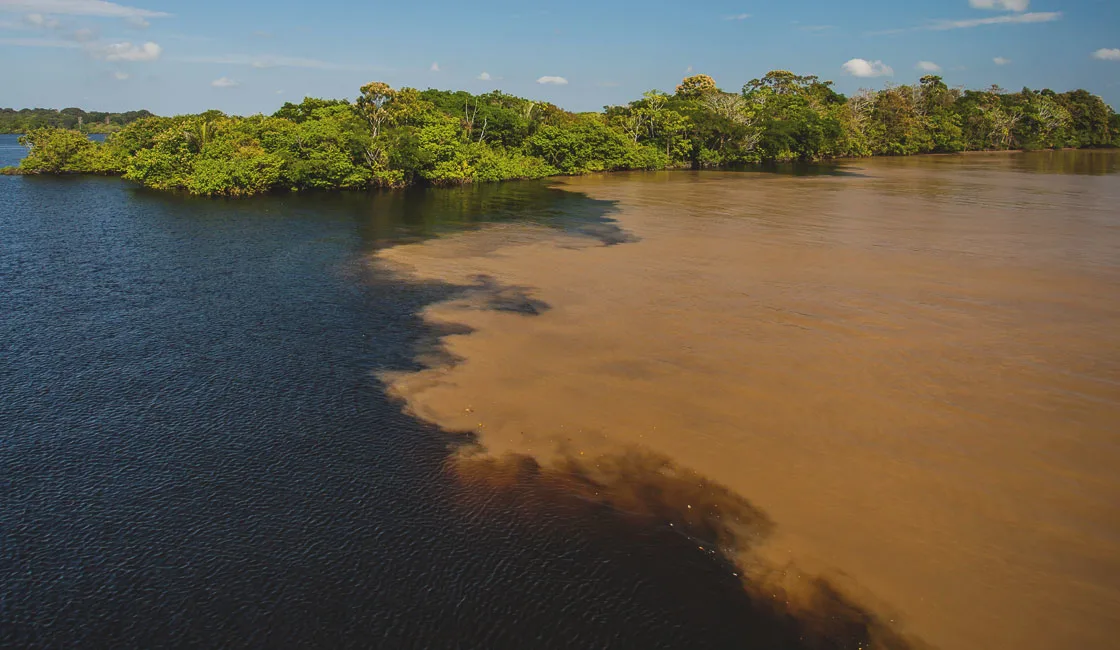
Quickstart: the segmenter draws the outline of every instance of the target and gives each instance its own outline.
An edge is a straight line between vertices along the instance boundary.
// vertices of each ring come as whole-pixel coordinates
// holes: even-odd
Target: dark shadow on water
[[[477,297],[476,303],[479,308],[497,311],[511,312],[529,316],[537,316],[549,310],[550,306],[546,303],[531,296],[531,289],[526,287],[503,285],[490,275],[477,275],[473,277],[474,283],[468,291],[468,296]]]
[[[671,596],[685,608],[701,608],[724,623],[719,633],[736,642],[727,646],[748,649],[850,649],[915,650],[924,644],[905,637],[884,619],[849,599],[822,577],[803,576],[795,583],[779,584],[752,551],[772,533],[775,524],[744,497],[672,462],[668,458],[634,448],[593,458],[568,455],[547,467],[526,456],[514,455],[498,458],[471,454],[453,459],[447,469],[462,483],[461,506],[477,515],[483,502],[488,509],[499,505],[516,513],[527,529],[556,526],[556,514],[605,532],[622,544],[632,544],[635,552],[627,570],[651,574],[658,562],[688,558],[705,567],[696,571],[695,578],[670,585]],[[655,556],[642,556],[656,547]]]
[[[363,240],[371,250],[476,228],[488,224],[517,222],[534,224],[595,238],[608,245],[631,240],[610,216],[617,210],[614,202],[592,199],[582,194],[558,188],[548,179],[495,183],[479,183],[447,188],[428,188],[416,187],[398,190],[336,191],[285,193],[238,199],[211,199],[130,186],[136,198],[195,208],[204,213],[223,212],[231,210],[313,218],[324,210],[351,214]]]

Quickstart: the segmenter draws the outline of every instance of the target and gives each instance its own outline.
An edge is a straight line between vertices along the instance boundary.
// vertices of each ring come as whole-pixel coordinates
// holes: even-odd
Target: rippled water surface
[[[19,136],[10,134],[0,134],[0,167],[17,165],[22,158],[26,155],[27,150],[18,141]]]
[[[588,647],[902,648],[1022,638],[1006,618],[1018,614],[1021,628],[1104,638],[1116,620],[1117,450],[1117,157],[1102,152],[870,161],[797,174],[638,174],[578,180],[563,188],[523,182],[448,191],[290,196],[215,202],[144,191],[113,178],[0,178],[0,647]],[[0,165],[19,161],[13,138],[0,135]],[[469,439],[495,453],[462,457],[454,451]],[[774,544],[788,544],[788,556],[774,560]]]
[[[610,240],[601,218],[606,204],[536,184],[511,184],[445,192],[275,197],[249,201],[201,201],[145,192],[113,178],[0,178],[0,647],[606,647],[690,647],[694,644],[800,644],[799,624],[775,617],[744,595],[730,568],[657,519],[618,514],[536,480],[515,491],[492,479],[465,481],[444,466],[455,439],[405,416],[385,396],[374,372],[412,367],[415,347],[426,331],[415,314],[422,306],[451,295],[446,284],[412,285],[370,268],[365,258],[379,247],[493,220],[521,220]]]

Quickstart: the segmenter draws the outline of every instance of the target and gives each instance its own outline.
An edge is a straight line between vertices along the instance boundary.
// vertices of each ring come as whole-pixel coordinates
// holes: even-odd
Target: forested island
[[[76,130],[91,134],[106,134],[115,132],[137,120],[154,116],[151,112],[144,110],[117,113],[93,111],[88,112],[79,108],[49,109],[38,108],[17,110],[10,108],[0,108],[0,134],[23,134],[39,128],[56,128]]]
[[[376,81],[363,86],[356,101],[307,98],[298,104],[288,103],[271,116],[230,117],[218,111],[172,117],[141,116],[97,144],[67,123],[28,130],[21,140],[31,151],[18,167],[0,170],[9,174],[56,174],[79,173],[119,175],[148,187],[208,196],[245,196],[271,191],[448,185],[618,170],[728,167],[762,162],[967,151],[1120,146],[1120,116],[1098,97],[1084,90],[1059,93],[1048,91],[963,90],[947,86],[940,76],[925,76],[916,85],[896,85],[845,96],[834,91],[832,82],[775,70],[744,85],[741,92],[725,92],[707,75],[689,76],[670,94],[655,90],[624,106],[610,106],[597,113],[571,113],[556,106],[494,91],[476,96],[464,91],[397,89]]]

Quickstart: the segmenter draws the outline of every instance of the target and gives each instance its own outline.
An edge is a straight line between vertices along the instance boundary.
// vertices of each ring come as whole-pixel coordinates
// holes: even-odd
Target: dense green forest
[[[154,116],[148,111],[144,110],[121,113],[97,112],[88,112],[78,108],[66,108],[61,110],[36,108],[16,110],[9,108],[0,108],[0,134],[21,134],[42,128],[53,128],[77,130],[87,133],[112,133],[137,120]]]
[[[655,90],[624,106],[610,106],[600,113],[568,113],[554,105],[493,92],[475,96],[463,91],[394,89],[379,81],[363,86],[356,102],[308,98],[299,104],[287,103],[272,116],[233,117],[217,111],[173,117],[143,117],[110,136],[104,144],[90,142],[79,130],[32,129],[22,138],[32,151],[12,173],[115,173],[149,187],[212,196],[244,196],[268,191],[331,188],[401,187],[412,184],[444,185],[631,169],[700,168],[732,166],[760,162],[959,151],[1120,146],[1120,116],[1099,98],[1083,90],[1061,93],[1049,91],[962,90],[948,87],[939,76],[926,76],[916,85],[896,85],[847,97],[834,91],[831,82],[776,70],[745,84],[740,92],[723,92],[706,74],[685,78],[672,95]]]

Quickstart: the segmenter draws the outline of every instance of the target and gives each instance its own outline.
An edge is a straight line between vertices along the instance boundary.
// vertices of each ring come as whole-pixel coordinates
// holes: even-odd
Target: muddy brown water
[[[765,535],[742,522],[737,533],[751,542],[725,545],[751,580],[793,601],[820,577],[917,643],[948,649],[1113,647],[1120,632],[1120,206],[1120,156],[1113,152],[1060,152],[871,160],[842,165],[827,175],[687,172],[604,176],[564,181],[564,189],[615,203],[614,219],[624,236],[612,242],[521,224],[504,224],[380,251],[373,261],[415,281],[451,282],[466,287],[455,299],[426,308],[422,316],[447,334],[420,355],[428,369],[384,376],[408,411],[443,428],[473,434],[479,446],[467,464],[530,457],[548,469],[604,472],[617,484],[632,476],[612,459],[647,453],[746,501],[767,520]]]

